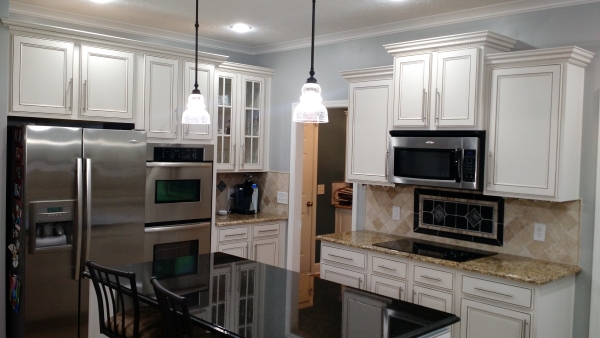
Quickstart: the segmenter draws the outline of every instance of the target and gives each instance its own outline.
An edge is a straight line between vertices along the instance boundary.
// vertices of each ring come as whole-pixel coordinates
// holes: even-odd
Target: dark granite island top
[[[187,297],[194,323],[226,337],[333,337],[350,336],[373,337],[425,337],[460,320],[457,316],[410,303],[374,294],[310,276],[221,253],[198,255],[169,260],[139,263],[115,268],[136,273],[138,291],[143,302],[156,305],[149,277],[157,276],[166,288]],[[303,308],[299,308],[299,286],[301,282],[314,284],[311,299],[303,302]]]

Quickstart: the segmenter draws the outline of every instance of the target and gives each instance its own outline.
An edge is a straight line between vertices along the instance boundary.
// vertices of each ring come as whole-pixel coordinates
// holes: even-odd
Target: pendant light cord
[[[200,94],[200,92],[198,89],[197,75],[198,71],[198,31],[199,25],[198,20],[199,4],[199,0],[196,0],[196,15],[195,28],[196,32],[195,51],[195,82],[194,87],[195,89],[191,92],[194,94]]]
[[[315,29],[315,14],[316,0],[313,0],[312,19],[312,30],[311,51],[311,68],[309,73],[311,78],[307,79],[307,83],[317,83],[317,81],[314,77],[315,72],[314,71],[314,51]]]

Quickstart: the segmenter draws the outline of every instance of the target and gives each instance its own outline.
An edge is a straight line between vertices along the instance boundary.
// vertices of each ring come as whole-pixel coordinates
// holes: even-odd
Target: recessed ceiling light
[[[235,31],[239,33],[244,33],[249,31],[252,30],[252,27],[248,25],[241,23],[235,23],[237,24],[230,25],[230,28]]]
[[[108,3],[113,1],[115,0],[89,0],[95,3],[99,3],[103,4],[104,3]]]

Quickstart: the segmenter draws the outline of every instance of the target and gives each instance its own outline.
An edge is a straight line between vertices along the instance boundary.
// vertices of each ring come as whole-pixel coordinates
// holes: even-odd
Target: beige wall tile
[[[289,192],[289,173],[273,172],[263,172],[261,173],[252,173],[252,180],[258,185],[260,202],[259,211],[262,212],[286,216],[288,215],[288,205],[277,203],[277,191]],[[242,184],[245,178],[245,173],[217,173],[217,184],[222,180],[228,187],[222,192],[217,189],[216,193],[217,197],[217,210],[227,208],[229,201],[229,189],[234,187],[237,184]]]

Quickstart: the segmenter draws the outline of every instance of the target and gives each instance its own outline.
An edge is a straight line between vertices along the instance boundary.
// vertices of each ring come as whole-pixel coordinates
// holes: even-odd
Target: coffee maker
[[[258,211],[258,186],[252,181],[252,177],[250,174],[246,174],[246,178],[244,183],[235,185],[235,207],[233,212],[241,214],[256,214]]]

